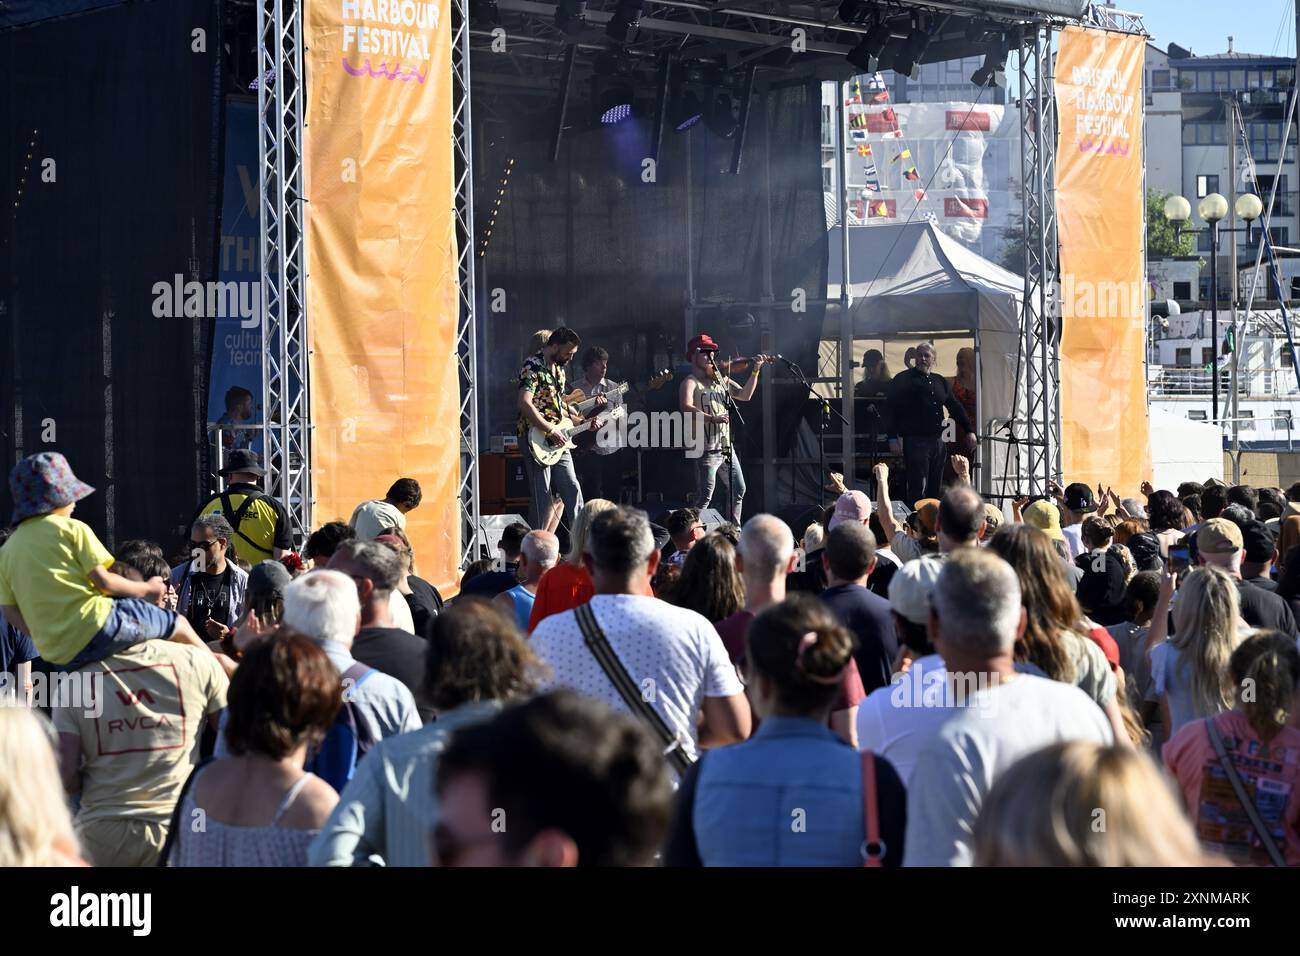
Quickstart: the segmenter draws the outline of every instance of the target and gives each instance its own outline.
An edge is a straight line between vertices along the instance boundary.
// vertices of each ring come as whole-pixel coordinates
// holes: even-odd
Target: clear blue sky
[[[1231,4],[1218,0],[1115,0],[1116,7],[1141,14],[1154,43],[1163,50],[1171,42],[1175,42],[1201,56],[1226,51],[1228,34],[1234,36],[1234,50],[1238,52],[1294,56],[1296,39],[1294,8],[1294,0],[1238,0]]]

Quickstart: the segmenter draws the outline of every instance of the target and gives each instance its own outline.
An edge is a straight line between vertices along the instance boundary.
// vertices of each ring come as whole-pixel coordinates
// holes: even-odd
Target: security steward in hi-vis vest
[[[263,493],[256,483],[265,473],[255,452],[243,448],[231,451],[224,468],[218,473],[228,482],[224,490],[212,496],[200,506],[195,516],[221,512],[236,532],[232,541],[236,555],[251,566],[268,559],[276,559],[293,550],[290,521],[283,505]]]

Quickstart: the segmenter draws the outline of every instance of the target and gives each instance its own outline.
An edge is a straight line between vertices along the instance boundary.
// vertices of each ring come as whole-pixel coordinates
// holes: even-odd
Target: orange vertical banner
[[[1056,171],[1056,204],[1060,249],[1062,337],[1061,350],[1062,459],[1065,480],[1110,484],[1125,494],[1136,494],[1141,482],[1150,476],[1150,447],[1144,363],[1144,311],[1147,307],[1143,254],[1144,189],[1142,143],[1142,82],[1144,37],[1067,26],[1061,33],[1054,75],[1060,134]]]
[[[307,161],[310,370],[315,524],[348,516],[360,501],[382,497],[395,478],[415,477],[423,488],[423,503],[406,519],[420,575],[445,590],[456,582],[460,537],[457,491],[459,474],[459,386],[456,368],[457,284],[454,200],[451,75],[451,27],[449,1],[314,0],[305,4],[308,107],[304,146]]]

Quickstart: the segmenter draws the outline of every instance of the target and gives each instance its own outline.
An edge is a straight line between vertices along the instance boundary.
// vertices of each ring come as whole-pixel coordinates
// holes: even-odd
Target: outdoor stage
[[[16,65],[23,89],[0,105],[5,126],[36,136],[34,156],[59,159],[59,181],[26,198],[2,235],[13,363],[2,396],[15,410],[5,447],[6,465],[41,446],[44,419],[56,420],[59,447],[103,494],[86,508],[111,544],[115,537],[174,537],[213,478],[204,424],[216,420],[211,383],[243,380],[212,361],[219,352],[260,355],[252,388],[271,491],[292,514],[297,538],[410,473],[427,485],[411,530],[426,573],[442,587],[483,547],[481,458],[513,420],[512,378],[534,329],[566,324],[611,352],[611,378],[639,380],[680,362],[689,335],[709,330],[729,353],[778,352],[817,374],[819,390],[842,410],[837,460],[851,476],[859,456],[851,400],[858,338],[968,335],[982,353],[982,488],[993,496],[1040,489],[1062,471],[1061,331],[1053,295],[1060,270],[1055,206],[1058,109],[1047,69],[1055,37],[1072,24],[1126,41],[1141,32],[1138,18],[1078,0],[892,4],[827,2],[717,6],[685,0],[589,3],[579,22],[576,5],[514,0],[434,4],[439,13],[394,24],[366,3],[190,0],[174,5],[66,1],[55,4],[9,3],[0,18],[0,54]],[[1009,277],[944,254],[944,238],[929,238],[953,311],[931,322],[900,297],[911,260],[886,269],[892,255],[933,231],[915,208],[900,207],[897,226],[840,229],[861,197],[848,194],[844,139],[837,140],[840,193],[829,217],[822,184],[822,81],[839,82],[831,126],[846,135],[852,76],[969,55],[1010,61],[1019,95],[1026,275]],[[817,432],[818,407],[790,374],[766,375],[740,441],[750,487],[746,510],[817,503],[823,482],[807,437]],[[140,130],[114,119],[95,146],[81,140],[90,107],[81,85],[54,70],[46,53],[88,32],[171,51],[162,85],[103,53],[87,54],[86,75],[116,77],[106,95],[127,100]],[[257,349],[226,315],[181,316],[164,325],[151,312],[153,285],[177,275],[198,282],[255,281],[261,308]],[[223,252],[253,238],[230,233],[239,219],[256,221],[256,262],[246,276],[223,272]],[[256,97],[255,141],[232,142],[225,120],[234,103],[249,110]],[[363,46],[380,29],[405,35],[411,58]],[[5,158],[6,190],[32,182],[20,156]],[[598,112],[630,92],[628,120],[601,125]],[[120,224],[88,260],[87,239],[105,221]],[[878,244],[895,229],[886,252],[853,253],[860,232]],[[83,151],[102,164],[95,178],[71,176]],[[87,263],[73,283],[51,263]],[[702,120],[679,133],[694,96]],[[49,356],[72,373],[52,381]]]

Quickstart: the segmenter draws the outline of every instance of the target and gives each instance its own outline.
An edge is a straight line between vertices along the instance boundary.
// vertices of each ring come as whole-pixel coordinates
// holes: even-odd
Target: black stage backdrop
[[[810,299],[823,298],[826,278],[826,221],[821,176],[821,100],[818,82],[755,91],[739,176],[729,172],[735,142],[718,138],[700,123],[688,135],[666,128],[653,183],[642,181],[652,125],[648,116],[605,128],[583,123],[565,131],[559,160],[549,158],[554,112],[546,108],[529,117],[517,97],[490,88],[474,90],[476,221],[486,249],[479,274],[479,378],[483,435],[513,433],[516,413],[514,379],[533,331],[565,324],[579,330],[585,346],[598,343],[610,351],[610,378],[641,380],[663,365],[676,369],[684,360],[689,252],[693,266],[696,304],[719,303],[718,309],[696,315],[696,330],[711,332],[726,354],[752,355],[759,346],[758,330],[729,329],[724,317],[726,302],[760,302],[765,284],[763,245],[765,183],[771,182],[771,294],[787,304],[797,287]],[[813,371],[824,309],[810,304],[804,312],[776,311],[774,337],[767,347]],[[745,513],[754,514],[764,503],[761,462],[763,417],[759,395],[741,408],[747,424],[739,440],[749,488]],[[678,496],[691,484],[680,452],[659,456],[642,467],[646,488]],[[798,385],[780,385],[775,398],[778,450],[788,449],[807,395]],[[586,109],[585,85],[575,81],[570,117]],[[656,397],[666,408],[676,408],[676,381]],[[498,209],[499,185],[510,158],[515,160]],[[688,250],[687,151],[690,147],[690,245]],[[781,367],[769,367],[763,375],[784,375]],[[570,381],[582,374],[575,361]]]
[[[211,324],[206,318],[154,317],[154,283],[213,279],[219,200],[221,31],[219,0],[139,1],[0,31],[0,61],[7,76],[0,94],[0,304],[6,348],[0,363],[4,474],[21,456],[51,449],[65,454],[79,477],[98,489],[76,511],[110,548],[127,538],[147,537],[161,542],[170,553],[203,492],[202,423],[205,419]],[[0,495],[0,520],[7,523],[12,505],[6,484]],[[66,14],[71,4],[57,3],[49,11]]]

